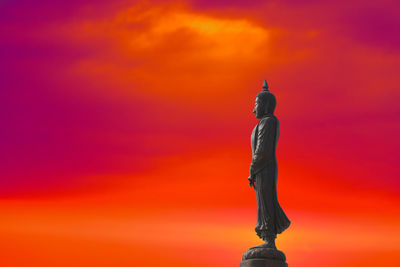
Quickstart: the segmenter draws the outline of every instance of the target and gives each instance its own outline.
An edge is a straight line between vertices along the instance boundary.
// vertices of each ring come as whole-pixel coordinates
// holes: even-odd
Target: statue
[[[276,249],[275,241],[277,234],[281,233],[289,227],[290,222],[280,205],[277,198],[277,176],[278,172],[276,156],[276,148],[279,135],[279,122],[274,113],[276,105],[276,98],[269,90],[266,80],[264,80],[263,89],[255,98],[255,106],[253,112],[259,120],[253,131],[251,136],[252,160],[250,167],[249,185],[256,190],[257,212],[257,222],[255,230],[258,236],[266,242],[264,244],[251,248],[244,253],[240,267],[260,266],[287,266],[284,253]]]

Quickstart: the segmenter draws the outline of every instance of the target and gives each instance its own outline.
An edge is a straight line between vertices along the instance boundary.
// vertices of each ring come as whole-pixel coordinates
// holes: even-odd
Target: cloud
[[[345,20],[349,26],[349,33],[352,38],[362,43],[376,47],[377,47],[384,51],[394,51],[398,52],[400,48],[400,20],[398,14],[397,7],[392,8],[388,7],[385,8],[382,7],[378,8],[362,8],[358,10],[357,14],[350,14]]]
[[[219,96],[238,87],[255,67],[265,64],[264,60],[268,56],[270,31],[245,19],[221,18],[192,11],[184,6],[176,5],[153,6],[145,5],[137,5],[117,13],[113,20],[100,21],[96,20],[82,21],[67,30],[71,33],[69,37],[81,44],[102,42],[104,46],[99,50],[97,55],[79,60],[75,66],[76,73],[80,75],[87,75],[91,79],[95,76],[100,76],[104,79],[110,79],[118,84],[129,85],[133,88],[146,87],[146,93],[184,99],[194,95],[198,97]],[[137,91],[133,93],[143,93]]]

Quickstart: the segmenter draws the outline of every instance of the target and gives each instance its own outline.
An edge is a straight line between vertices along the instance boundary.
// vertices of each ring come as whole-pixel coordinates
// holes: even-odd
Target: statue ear
[[[265,114],[269,113],[269,101],[264,101],[263,106],[264,104],[263,108],[264,107]]]

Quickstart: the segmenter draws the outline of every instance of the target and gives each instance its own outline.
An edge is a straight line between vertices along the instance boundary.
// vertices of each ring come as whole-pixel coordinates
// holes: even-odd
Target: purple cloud
[[[372,8],[363,8],[349,15],[345,21],[349,28],[351,37],[362,43],[390,50],[400,50],[400,23],[399,8],[395,6],[391,7],[386,5],[386,7]]]

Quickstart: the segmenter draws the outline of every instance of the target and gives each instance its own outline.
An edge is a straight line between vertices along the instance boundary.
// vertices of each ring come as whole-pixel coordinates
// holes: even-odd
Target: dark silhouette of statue
[[[258,124],[254,128],[251,136],[252,160],[250,167],[249,185],[256,190],[257,212],[257,222],[255,230],[258,236],[266,242],[259,246],[251,248],[243,255],[243,260],[240,267],[254,266],[287,266],[285,255],[280,251],[276,249],[275,242],[277,235],[281,233],[289,227],[290,222],[280,205],[277,196],[277,179],[278,171],[276,155],[276,149],[279,136],[279,122],[274,113],[276,105],[276,98],[269,90],[266,80],[264,80],[263,88],[261,92],[257,94],[253,112],[259,120]]]

